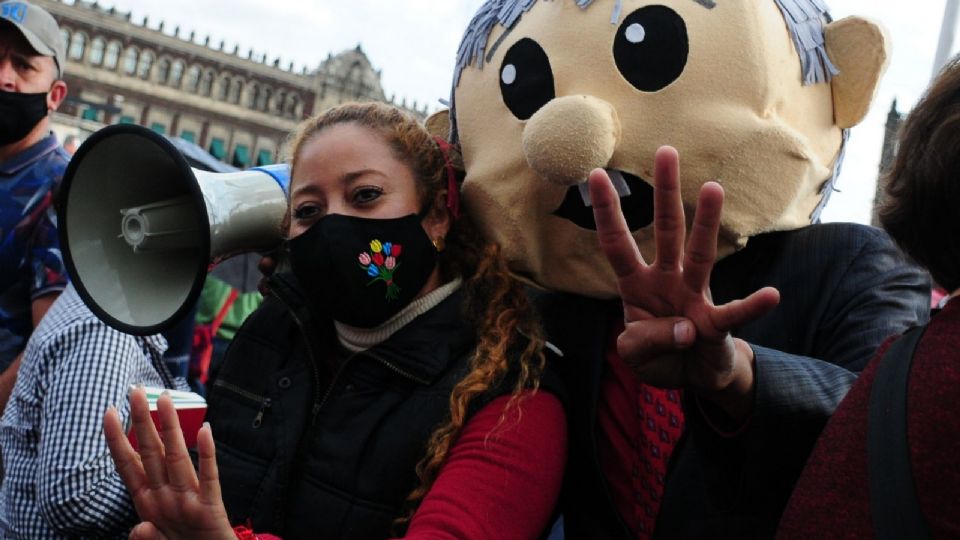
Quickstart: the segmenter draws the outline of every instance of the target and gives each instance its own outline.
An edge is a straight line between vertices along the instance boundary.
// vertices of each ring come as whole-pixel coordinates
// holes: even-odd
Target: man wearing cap
[[[58,108],[67,94],[67,85],[61,80],[65,61],[65,48],[58,24],[48,12],[32,4],[19,0],[0,1],[0,413],[5,406],[15,380],[23,350],[31,333],[66,284],[67,276],[59,249],[53,195],[65,169],[69,157],[50,130],[50,114]]]

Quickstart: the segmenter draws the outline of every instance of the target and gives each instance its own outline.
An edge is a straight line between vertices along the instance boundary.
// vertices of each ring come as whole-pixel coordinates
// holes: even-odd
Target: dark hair
[[[442,466],[468,419],[471,403],[505,380],[509,373],[516,373],[512,396],[501,418],[518,405],[525,391],[537,389],[545,362],[543,332],[523,287],[510,273],[498,245],[485,240],[467,214],[452,221],[446,240],[446,248],[439,256],[440,281],[447,282],[461,275],[464,280],[464,314],[477,326],[477,344],[469,365],[469,371],[455,386],[449,399],[449,413],[445,422],[437,427],[425,445],[425,455],[416,468],[420,483],[406,499],[407,513],[394,524],[401,531],[436,479]],[[332,125],[352,123],[369,128],[380,134],[393,150],[396,158],[409,166],[414,174],[422,205],[435,205],[432,211],[449,211],[438,202],[446,199],[436,195],[447,190],[447,159],[451,160],[461,175],[460,158],[453,146],[446,153],[421,122],[395,107],[380,103],[370,102],[341,105],[305,121],[292,136],[288,149],[292,176],[296,171],[300,150],[309,139]]]
[[[891,169],[886,176],[886,195],[878,214],[882,225],[907,254],[929,271],[936,282],[951,292],[960,286],[960,238],[954,233],[958,227],[960,208],[960,57],[946,66],[905,121],[900,132],[898,153]]]

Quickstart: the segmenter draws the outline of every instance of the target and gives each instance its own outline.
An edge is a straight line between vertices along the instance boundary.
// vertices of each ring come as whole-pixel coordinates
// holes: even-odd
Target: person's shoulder
[[[99,336],[115,341],[123,342],[127,341],[134,342],[136,338],[113,328],[103,322],[86,306],[73,285],[68,285],[54,302],[34,332],[37,340],[48,346],[60,347],[63,340],[76,340]]]
[[[892,242],[886,232],[876,227],[857,223],[836,222],[815,224],[789,231],[774,233],[780,241],[801,244],[815,244],[827,248],[844,248],[848,249],[872,246],[891,246]]]
[[[899,264],[906,262],[885,231],[872,226],[855,223],[825,223],[811,225],[797,229],[764,234],[751,239],[748,244],[749,251],[756,253],[775,253],[789,261],[795,261],[800,256],[808,267],[821,265],[836,269],[861,261],[878,257],[891,259],[892,263]]]

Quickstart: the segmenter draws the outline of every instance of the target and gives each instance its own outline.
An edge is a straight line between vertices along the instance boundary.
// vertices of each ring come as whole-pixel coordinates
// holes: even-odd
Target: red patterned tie
[[[598,444],[603,471],[619,512],[640,540],[652,537],[664,487],[664,480],[670,456],[683,430],[684,424],[680,390],[661,390],[638,382],[616,351],[616,339],[623,329],[622,324],[617,324],[611,331],[606,354],[607,371],[602,384],[600,402],[598,408],[599,439]]]

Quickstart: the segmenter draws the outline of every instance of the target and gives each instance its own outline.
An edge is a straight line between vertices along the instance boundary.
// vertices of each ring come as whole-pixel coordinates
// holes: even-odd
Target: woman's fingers
[[[656,266],[663,271],[675,271],[679,269],[683,252],[686,227],[679,177],[679,155],[673,147],[663,146],[655,154],[655,175],[654,228],[656,247]]]
[[[106,411],[104,418],[104,432],[111,455],[122,480],[126,486],[129,493],[134,494],[139,492],[145,487],[147,480],[140,458],[132,447],[125,433],[117,411],[112,407]]]
[[[198,487],[197,478],[187,450],[177,414],[171,399],[168,395],[161,395],[158,401],[158,412],[163,433],[164,452],[166,461],[168,479],[171,486],[180,491],[196,491]]]
[[[129,540],[167,540],[167,536],[166,536],[150,522],[144,522],[139,524],[130,531]]]
[[[198,434],[197,448],[199,457],[199,474],[200,500],[205,504],[213,505],[217,504],[222,505],[220,486],[214,441],[209,423],[204,423]]]
[[[149,406],[144,389],[139,387],[131,390],[129,397],[134,432],[138,443],[140,456],[149,486],[153,488],[159,488],[167,483],[167,477],[164,450],[163,445],[149,412]]]

